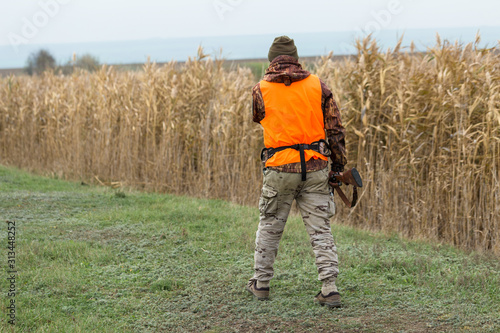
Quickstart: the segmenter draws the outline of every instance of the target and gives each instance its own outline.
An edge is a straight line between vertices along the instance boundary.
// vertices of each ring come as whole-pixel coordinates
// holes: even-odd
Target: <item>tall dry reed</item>
[[[0,151],[1,162],[72,178],[78,178],[179,194],[222,198],[238,202],[252,202],[257,192],[254,186],[260,182],[259,166],[254,154],[262,144],[259,135],[260,129],[252,123],[248,108],[254,78],[249,70],[240,68],[230,71],[222,69],[222,60],[211,60],[200,51],[197,58],[191,59],[181,66],[173,62],[162,67],[147,62],[141,72],[118,72],[111,67],[104,66],[98,73],[78,72],[70,76],[62,76],[46,73],[40,77],[12,77],[3,79],[0,94]]]
[[[423,55],[400,51],[401,41],[395,49],[382,52],[374,41],[366,39],[357,43],[358,54],[354,61],[348,60],[338,64],[325,59],[318,65],[317,72],[332,87],[342,104],[343,117],[348,131],[349,150],[352,162],[360,169],[366,184],[360,203],[345,220],[350,224],[397,232],[409,237],[419,237],[445,241],[468,248],[489,250],[500,254],[500,60],[497,49],[486,50],[477,48],[479,41],[465,45],[442,42],[438,36],[437,44]]]
[[[40,77],[11,76],[0,80],[0,162],[66,177],[173,193],[225,199],[251,205],[257,202],[262,177],[258,158],[262,143],[262,129],[251,121],[251,88],[256,82],[249,70],[240,68],[230,70],[224,69],[222,60],[209,60],[200,49],[198,56],[181,66],[175,63],[159,66],[147,63],[141,72],[117,72],[111,67],[104,67],[96,73],[77,72],[68,77],[46,73]],[[339,209],[338,221],[376,230],[395,231],[410,238],[428,238],[474,249],[487,250],[500,255],[500,75],[498,49],[486,50],[477,48],[477,42],[462,46],[440,41],[425,54],[402,52],[400,46],[382,53],[374,40],[358,41],[358,56],[338,62],[326,57],[317,63],[315,72],[328,83],[341,105],[343,121],[348,131],[349,166],[356,166],[361,172],[365,182],[359,205],[354,210]]]

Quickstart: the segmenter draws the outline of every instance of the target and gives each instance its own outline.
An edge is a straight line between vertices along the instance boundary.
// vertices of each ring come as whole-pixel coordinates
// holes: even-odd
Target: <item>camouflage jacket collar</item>
[[[307,78],[310,74],[308,71],[304,70],[298,61],[294,57],[286,55],[282,55],[275,58],[267,69],[263,78],[263,80],[270,82],[283,83],[288,86],[292,83]]]

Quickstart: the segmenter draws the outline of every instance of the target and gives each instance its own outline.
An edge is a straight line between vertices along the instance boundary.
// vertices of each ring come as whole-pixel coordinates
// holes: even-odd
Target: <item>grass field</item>
[[[339,289],[343,297],[343,308],[331,310],[315,305],[312,298],[320,288],[306,231],[298,217],[289,218],[275,267],[277,274],[271,285],[271,301],[254,301],[244,290],[245,283],[252,274],[254,234],[257,228],[258,210],[218,200],[201,200],[178,196],[134,192],[34,176],[19,170],[0,166],[0,205],[2,262],[0,331],[36,332],[365,332],[497,332],[500,328],[500,265],[498,258],[474,252],[466,253],[449,246],[404,240],[397,237],[364,232],[336,224],[332,226],[340,257]],[[6,220],[16,221],[16,323],[14,327],[7,323],[7,227]]]

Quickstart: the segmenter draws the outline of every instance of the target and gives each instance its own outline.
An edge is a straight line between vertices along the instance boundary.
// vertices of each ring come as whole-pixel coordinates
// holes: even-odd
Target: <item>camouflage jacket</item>
[[[337,170],[343,170],[344,165],[347,163],[345,147],[345,130],[341,122],[340,112],[331,92],[324,82],[320,80],[322,92],[322,105],[324,124],[326,135],[332,154],[330,157],[332,161],[332,167]],[[263,80],[270,82],[284,83],[286,86],[309,77],[310,73],[302,68],[296,59],[290,56],[283,55],[275,58],[266,71]],[[260,88],[260,82],[253,89],[253,121],[258,123],[265,118],[265,109],[264,102]],[[326,160],[312,159],[306,162],[307,171],[316,171],[325,168],[328,164]],[[301,173],[300,162],[280,166],[272,168],[285,172],[292,172]]]

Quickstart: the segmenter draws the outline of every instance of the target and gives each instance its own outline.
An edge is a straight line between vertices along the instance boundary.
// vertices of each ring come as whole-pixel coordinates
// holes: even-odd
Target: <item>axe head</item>
[[[349,185],[352,185],[356,187],[361,187],[363,186],[361,177],[358,171],[354,168],[351,169],[345,172],[341,173],[337,176],[336,177],[337,180]]]

